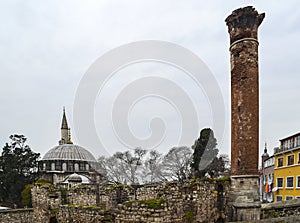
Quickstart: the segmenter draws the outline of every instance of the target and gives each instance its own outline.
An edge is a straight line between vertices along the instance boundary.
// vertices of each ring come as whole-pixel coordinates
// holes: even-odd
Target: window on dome
[[[64,163],[62,165],[62,170],[65,171],[67,170],[67,165],[68,164]]]
[[[61,171],[62,169],[61,161],[56,161],[55,166],[55,170]]]
[[[74,171],[74,167],[72,162],[69,162],[68,165],[68,171]]]
[[[74,166],[75,172],[78,172],[79,171],[79,167],[78,163],[75,163]]]
[[[55,163],[51,163],[51,170],[54,171],[55,169]]]
[[[85,171],[85,163],[84,162],[80,162],[79,167],[79,171]]]

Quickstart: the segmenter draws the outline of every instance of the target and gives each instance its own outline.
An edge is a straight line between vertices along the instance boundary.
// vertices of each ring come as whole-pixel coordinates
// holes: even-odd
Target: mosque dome
[[[82,147],[77,145],[71,144],[64,144],[56,146],[48,151],[44,156],[42,160],[74,160],[92,162],[96,162],[96,160],[95,158],[89,151]]]
[[[71,140],[70,129],[68,125],[67,120],[64,108],[61,129],[61,137],[58,145],[50,149],[39,162],[38,171],[42,174],[42,178],[50,181],[55,184],[58,183],[62,183],[67,177],[71,177],[69,182],[80,182],[82,183],[97,182],[102,176],[99,171],[100,169],[100,165],[92,154],[86,149],[78,145],[74,145]],[[90,181],[87,177],[90,177]]]

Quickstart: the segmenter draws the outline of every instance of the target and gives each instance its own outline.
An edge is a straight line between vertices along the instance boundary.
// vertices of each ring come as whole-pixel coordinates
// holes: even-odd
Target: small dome
[[[267,148],[265,148],[264,151],[265,152],[261,155],[264,157],[269,157],[269,154],[267,152]]]
[[[96,160],[94,156],[87,150],[77,145],[71,144],[64,144],[55,147],[49,150],[44,156],[42,160],[78,160],[83,161],[96,162]]]
[[[81,176],[75,173],[74,173],[70,175],[67,180],[69,181],[67,182],[76,182],[81,183],[82,181],[82,180]]]
[[[93,182],[87,177],[79,174],[73,173],[75,174],[72,174],[65,179],[62,183],[66,184],[72,182],[76,182],[84,184],[90,184]]]

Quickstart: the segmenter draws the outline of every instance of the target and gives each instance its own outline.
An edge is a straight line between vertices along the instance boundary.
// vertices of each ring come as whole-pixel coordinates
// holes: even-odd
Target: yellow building
[[[275,166],[274,167],[274,176],[275,186],[273,190],[274,194],[275,201],[282,201],[296,199],[300,198],[300,132],[296,134],[285,138],[280,140],[280,147],[274,149]]]

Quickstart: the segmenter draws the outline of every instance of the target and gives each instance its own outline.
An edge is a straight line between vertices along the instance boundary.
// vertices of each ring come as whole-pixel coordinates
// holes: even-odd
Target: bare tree
[[[103,158],[103,157],[98,160],[102,162],[103,163],[99,165],[101,165],[109,181],[111,181],[117,183],[125,183],[135,184],[139,183],[141,177],[143,165],[143,157],[146,155],[147,151],[140,148],[136,148],[132,155],[131,151],[120,152],[116,152],[112,157],[107,158]]]
[[[126,183],[127,178],[122,170],[122,166],[120,160],[116,157],[115,153],[113,156],[107,158],[103,156],[98,159],[98,161],[101,167],[102,173],[107,179],[109,182],[116,183]]]
[[[162,171],[162,175],[165,180],[174,180],[178,181],[182,183],[190,176],[191,172],[190,163],[191,165],[192,157],[192,151],[190,148],[186,147],[174,147],[164,156],[163,160]]]
[[[148,157],[145,161],[144,165],[143,180],[144,183],[151,183],[158,182],[162,180],[162,174],[161,170],[162,166],[162,155],[158,152],[155,150],[151,150]]]

